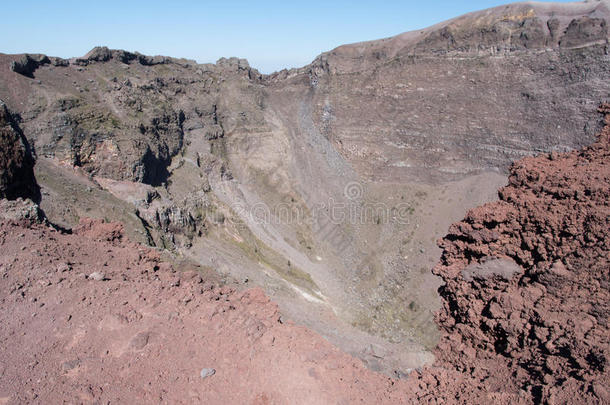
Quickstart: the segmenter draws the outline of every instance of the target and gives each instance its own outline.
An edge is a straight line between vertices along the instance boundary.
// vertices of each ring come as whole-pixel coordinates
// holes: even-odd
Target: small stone
[[[63,262],[65,263],[60,263],[57,267],[57,271],[62,272],[66,272],[71,270],[71,266],[67,263]]]
[[[150,338],[150,333],[146,332],[140,332],[131,340],[129,345],[132,349],[136,350],[140,350],[144,348],[148,343]]]
[[[471,358],[476,358],[476,351],[474,348],[470,347],[465,347],[462,351],[466,357]]]
[[[98,272],[93,272],[87,277],[90,279],[97,281],[101,281],[106,280],[104,273]]]
[[[204,379],[208,377],[213,376],[216,372],[216,370],[212,368],[203,368],[200,373],[201,378]]]
[[[503,319],[505,318],[505,314],[503,308],[496,302],[491,302],[488,309],[489,311],[490,316],[494,319]]]
[[[62,367],[63,371],[69,371],[75,368],[80,365],[80,360],[76,359],[75,360],[67,361],[62,364]]]

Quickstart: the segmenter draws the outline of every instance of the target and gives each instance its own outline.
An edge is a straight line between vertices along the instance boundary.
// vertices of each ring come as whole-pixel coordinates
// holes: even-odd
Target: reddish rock
[[[219,282],[192,271],[176,271],[168,263],[161,263],[157,252],[123,239],[120,224],[84,219],[73,234],[64,234],[40,224],[23,224],[12,221],[0,221],[0,369],[0,403],[58,403],[69,401],[88,403],[204,403],[208,404],[257,403],[271,404],[362,403],[395,404],[410,396],[407,381],[395,381],[366,369],[360,361],[340,351],[314,332],[290,322],[280,323],[278,308],[259,288],[237,291],[233,286],[211,287]],[[105,274],[103,283],[90,280],[83,276],[97,271]],[[38,283],[43,279],[52,283]]]
[[[442,287],[443,308],[436,318],[445,335],[437,351],[438,365],[461,370],[483,370],[484,381],[478,388],[488,392],[498,389],[514,396],[525,390],[529,401],[601,403],[607,393],[599,387],[610,386],[610,333],[608,323],[610,308],[610,239],[608,235],[610,228],[610,105],[606,104],[599,108],[606,116],[606,126],[594,144],[580,151],[527,158],[513,164],[508,186],[499,191],[500,201],[472,210],[461,223],[455,224],[440,244],[444,250],[441,262],[433,271],[447,283]],[[507,258],[523,269],[512,273],[489,267],[490,259]],[[459,355],[465,349],[455,343],[460,342],[477,351],[477,357]]]
[[[107,223],[103,219],[82,218],[79,223],[79,224],[73,231],[74,233],[95,241],[120,241],[122,238],[124,233],[123,224],[115,222]]]

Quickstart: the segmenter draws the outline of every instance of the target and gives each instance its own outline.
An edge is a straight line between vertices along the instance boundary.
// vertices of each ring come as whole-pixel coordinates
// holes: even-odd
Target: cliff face
[[[584,146],[592,142],[599,127],[590,125],[595,122],[594,109],[607,92],[605,81],[607,77],[608,1],[564,4],[519,3],[468,14],[423,30],[405,33],[391,38],[342,46],[321,55],[309,66],[299,71],[281,72],[270,78],[278,80],[277,86],[284,89],[287,83],[305,82],[312,87],[315,121],[337,149],[361,174],[374,179],[409,179],[444,181],[483,170],[497,168],[507,169],[510,162],[535,152],[563,151]]]
[[[14,118],[9,111],[4,103],[0,99],[0,198],[15,199],[19,197],[39,200],[39,190],[34,177],[34,159],[29,145],[27,140],[24,136]]]
[[[216,65],[97,47],[83,57],[68,60],[40,55],[3,55],[1,59],[4,82],[0,84],[0,94],[23,118],[29,136],[38,140],[45,155],[54,156],[106,177],[158,185],[167,180],[170,160],[182,150],[186,132],[204,128],[209,139],[247,137],[250,154],[269,146],[259,138],[270,132],[279,141],[281,132],[305,131],[304,122],[311,116],[313,129],[320,132],[362,178],[383,181],[448,181],[486,170],[505,170],[512,161],[536,152],[564,151],[590,144],[600,127],[592,125],[596,103],[608,93],[608,1],[563,4],[519,3],[468,14],[423,30],[405,33],[391,38],[342,46],[318,56],[309,66],[263,76],[241,59],[220,59]],[[237,159],[246,157],[239,145],[229,142],[224,153]],[[285,163],[275,169],[289,170],[291,166]],[[256,168],[252,162],[246,162],[246,168]]]
[[[554,403],[601,403],[609,401],[610,368],[610,333],[608,321],[610,310],[610,239],[610,105],[606,104],[599,109],[606,115],[605,127],[594,144],[581,150],[564,154],[548,154],[521,160],[512,167],[508,185],[499,191],[500,201],[471,210],[462,222],[454,224],[440,243],[443,249],[442,262],[433,270],[445,283],[441,290],[443,306],[436,319],[445,334],[436,352],[441,365],[449,365],[483,383],[485,391],[511,393],[518,397],[520,390],[527,392],[533,400]]]

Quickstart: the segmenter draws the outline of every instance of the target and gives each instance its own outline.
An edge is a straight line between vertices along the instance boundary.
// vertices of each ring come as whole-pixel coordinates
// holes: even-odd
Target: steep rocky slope
[[[0,99],[0,198],[15,199],[19,197],[39,200],[39,192],[34,175],[34,159],[29,145],[27,140],[24,136],[14,118],[4,103]]]
[[[599,126],[594,118],[597,103],[608,96],[608,1],[564,4],[521,3],[475,13],[423,30],[383,40],[340,47],[321,56],[304,68],[263,75],[238,58],[221,59],[214,65],[97,47],[82,58],[64,59],[39,55],[0,55],[0,97],[21,116],[21,126],[39,156],[35,170],[42,189],[41,206],[52,222],[71,229],[84,215],[123,221],[130,239],[170,250],[236,279],[263,286],[285,313],[365,360],[370,368],[399,374],[429,362],[439,335],[431,316],[440,304],[436,291],[441,282],[428,271],[441,255],[434,242],[471,207],[496,199],[496,189],[506,183],[504,173],[511,161],[526,155],[572,149],[590,143]]]
[[[313,90],[313,110],[320,129],[361,174],[378,179],[414,178],[443,180],[484,169],[505,167],[512,161],[536,151],[564,150],[589,144],[599,128],[591,125],[595,117],[594,108],[607,94],[608,1],[592,1],[563,4],[527,2],[504,6],[469,14],[420,31],[410,32],[386,39],[342,46],[321,55],[306,69],[283,72],[273,75],[281,92],[287,83],[306,82]]]

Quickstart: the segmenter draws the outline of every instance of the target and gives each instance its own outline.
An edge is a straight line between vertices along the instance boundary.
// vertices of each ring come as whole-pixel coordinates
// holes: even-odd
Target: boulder
[[[23,54],[19,59],[12,62],[11,65],[11,70],[15,72],[31,78],[34,78],[33,73],[38,67],[42,65],[51,63],[50,59],[46,55],[38,54],[31,55],[29,54]]]
[[[106,62],[112,58],[112,53],[108,47],[102,46],[97,46],[90,51],[85,55],[85,59],[89,61]]]

